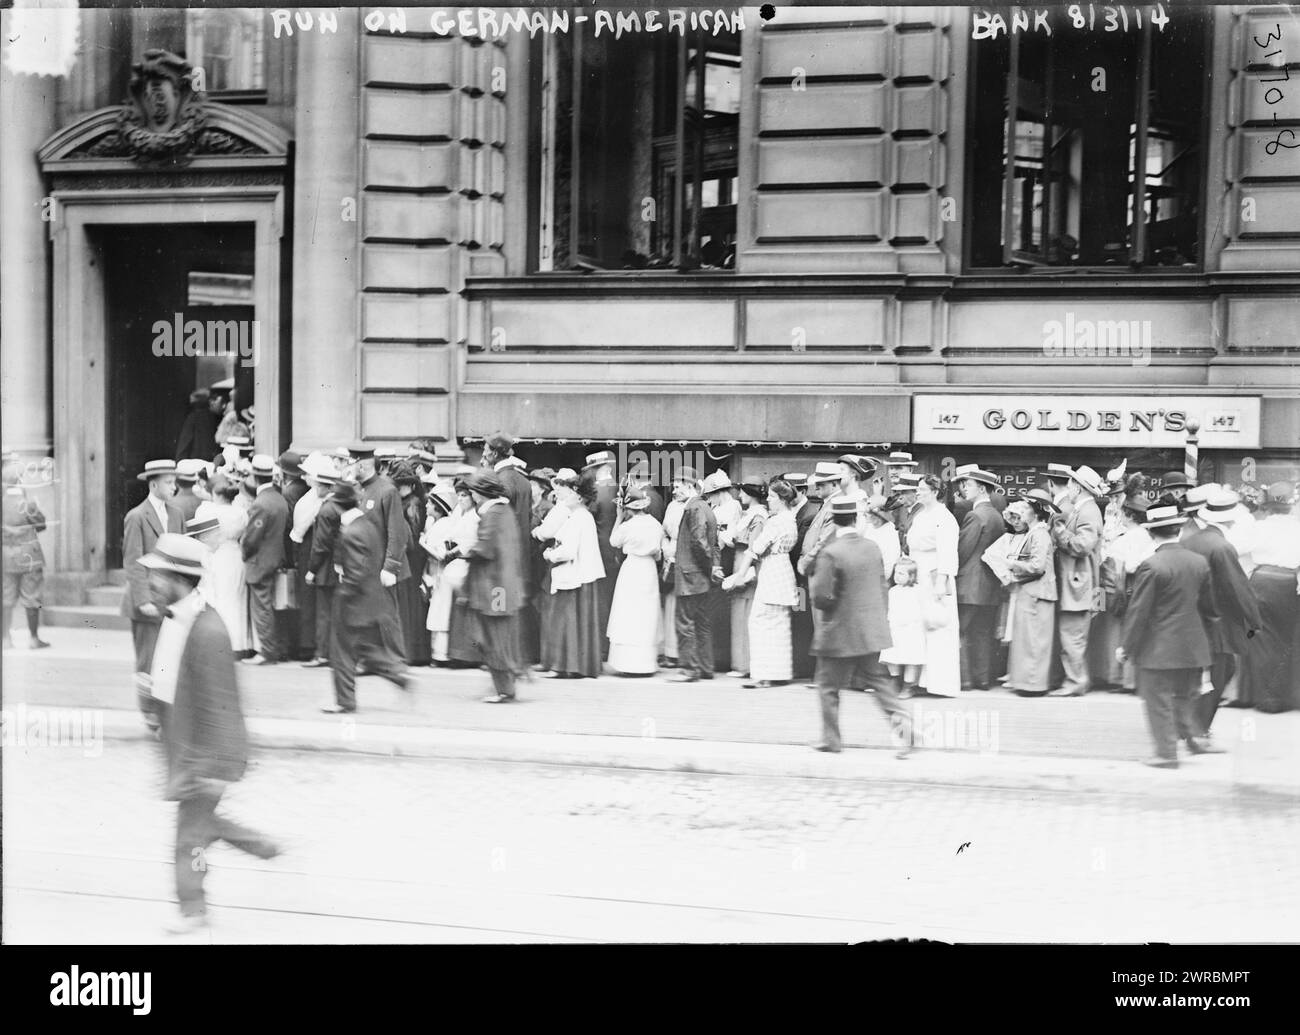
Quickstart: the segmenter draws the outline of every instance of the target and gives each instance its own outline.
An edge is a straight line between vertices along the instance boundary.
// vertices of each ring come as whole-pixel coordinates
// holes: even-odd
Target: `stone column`
[[[306,32],[297,37],[297,94],[295,120],[296,141],[292,288],[293,292],[292,437],[295,444],[305,449],[343,445],[358,435],[358,343],[359,231],[362,205],[358,175],[359,34],[361,11],[340,9],[337,33]]]
[[[0,60],[0,109],[3,113],[4,131],[0,135],[0,222],[0,271],[0,338],[3,342],[2,411],[2,438],[8,448],[45,455],[51,447],[49,289],[47,270],[49,222],[41,217],[59,216],[43,204],[45,191],[35,151],[54,131],[59,78],[11,72],[7,61]],[[11,37],[12,11],[0,12],[0,46]]]

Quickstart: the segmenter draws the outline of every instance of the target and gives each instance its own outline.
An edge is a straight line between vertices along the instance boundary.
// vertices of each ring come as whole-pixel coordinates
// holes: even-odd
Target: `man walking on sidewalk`
[[[673,499],[684,506],[677,533],[674,572],[676,603],[675,626],[678,641],[677,654],[681,673],[669,679],[673,682],[691,682],[713,678],[714,659],[712,630],[709,610],[710,594],[714,581],[722,579],[717,524],[712,508],[700,497],[698,474],[692,467],[682,467],[673,481]]]
[[[331,664],[336,703],[321,710],[331,714],[356,712],[356,670],[359,655],[365,655],[367,672],[382,676],[403,690],[408,686],[401,659],[392,651],[382,625],[388,594],[381,581],[385,558],[385,547],[379,523],[365,519],[355,481],[339,481],[332,496],[340,509],[340,530],[334,547],[334,566],[339,579],[334,595],[334,613]]]
[[[198,587],[204,573],[205,546],[191,537],[167,533],[159,537],[153,551],[141,558],[154,606],[164,617],[153,654],[152,692],[160,707],[167,758],[166,799],[179,802],[174,867],[181,918],[167,929],[173,933],[186,933],[208,926],[203,884],[207,869],[206,850],[217,839],[267,860],[280,853],[278,847],[263,835],[216,813],[226,787],[244,776],[249,746],[237,686],[233,649],[223,621]]]
[[[383,565],[379,576],[385,597],[378,620],[384,653],[405,661],[405,637],[402,627],[397,582],[412,576],[406,556],[410,530],[405,517],[403,501],[394,483],[384,474],[376,471],[376,454],[373,448],[358,444],[348,449],[349,454],[354,463],[354,476],[358,485],[360,506],[364,512],[380,529],[384,550]]]
[[[470,476],[466,483],[475,503],[479,517],[476,542],[463,554],[470,567],[464,586],[468,609],[476,615],[478,644],[493,682],[494,693],[482,699],[486,703],[509,703],[516,699],[515,679],[526,668],[520,649],[519,613],[524,603],[523,559],[517,520],[499,474],[483,472]]]
[[[1146,760],[1146,765],[1172,769],[1178,768],[1177,741],[1183,738],[1192,754],[1222,751],[1206,743],[1192,703],[1199,690],[1202,669],[1210,663],[1210,650],[1205,628],[1216,620],[1212,598],[1209,562],[1177,541],[1184,520],[1177,506],[1150,507],[1144,525],[1157,545],[1153,554],[1138,567],[1116,656],[1121,664],[1131,659],[1136,670],[1137,689],[1143,698],[1157,756]]]
[[[47,648],[51,645],[39,637],[39,625],[44,577],[44,557],[38,534],[46,530],[46,520],[37,503],[28,497],[26,491],[20,484],[22,467],[15,459],[6,458],[3,470],[3,608],[3,645],[6,650],[12,647],[11,626],[15,605],[21,604],[25,610],[29,637],[29,647],[33,649]]]
[[[1212,692],[1198,696],[1195,702],[1198,723],[1207,737],[1225,688],[1236,672],[1237,656],[1246,653],[1248,640],[1261,628],[1262,622],[1257,602],[1238,558],[1237,552],[1226,536],[1236,516],[1238,498],[1234,493],[1220,489],[1209,492],[1206,500],[1193,508],[1188,527],[1180,541],[1182,546],[1205,558],[1210,567],[1210,584],[1216,618],[1206,626],[1211,655],[1210,672]]]
[[[858,502],[852,497],[837,497],[829,502],[832,536],[821,550],[811,573],[810,600],[820,615],[811,652],[818,658],[816,675],[821,704],[823,735],[815,750],[838,753],[842,746],[838,717],[840,690],[866,685],[875,690],[876,701],[888,717],[900,759],[908,755],[912,740],[911,715],[899,701],[894,681],[878,660],[880,651],[892,645],[886,614],[886,584],[879,546],[857,533]]]

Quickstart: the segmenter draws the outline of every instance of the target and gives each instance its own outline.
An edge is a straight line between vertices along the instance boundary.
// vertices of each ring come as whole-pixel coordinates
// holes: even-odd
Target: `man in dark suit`
[[[1157,546],[1154,553],[1138,567],[1124,619],[1121,643],[1115,654],[1121,664],[1130,659],[1135,667],[1137,688],[1143,699],[1157,755],[1145,763],[1160,768],[1178,768],[1177,741],[1182,738],[1193,753],[1220,752],[1205,741],[1195,713],[1194,699],[1199,690],[1202,669],[1210,663],[1210,647],[1205,627],[1217,621],[1212,595],[1209,561],[1176,542],[1184,520],[1176,506],[1149,508],[1144,526]]]
[[[257,490],[248,512],[248,523],[240,541],[250,599],[251,620],[260,645],[260,652],[245,660],[244,664],[263,665],[277,664],[283,657],[274,604],[275,575],[285,562],[285,544],[289,519],[289,506],[274,484],[274,464],[270,456],[260,455],[253,459],[252,476]]]
[[[1211,491],[1205,501],[1194,509],[1181,538],[1181,545],[1205,558],[1210,568],[1210,583],[1216,618],[1206,625],[1211,657],[1210,667],[1211,693],[1202,695],[1195,701],[1198,723],[1207,736],[1227,684],[1236,672],[1236,656],[1246,654],[1248,640],[1262,627],[1262,621],[1257,601],[1239,561],[1235,546],[1227,541],[1225,532],[1234,522],[1239,501],[1235,494],[1221,489]]]
[[[1004,595],[1000,581],[983,560],[984,552],[1005,533],[1004,522],[991,501],[990,491],[998,485],[996,475],[972,465],[957,468],[954,476],[957,490],[970,505],[970,509],[961,522],[958,544],[958,569],[956,584],[960,623],[962,690],[988,690],[993,676],[992,667],[995,651],[997,617]]]
[[[288,510],[284,541],[284,556],[283,567],[294,571],[296,607],[276,611],[280,641],[284,647],[287,659],[310,659],[312,655],[315,615],[313,594],[307,592],[298,573],[298,543],[293,539],[294,517],[296,506],[311,490],[305,479],[301,455],[295,451],[285,450],[275,462],[275,478],[278,490],[286,502]]]
[[[892,645],[886,610],[886,582],[880,550],[876,543],[861,536],[856,529],[858,505],[855,499],[840,496],[829,503],[833,532],[813,566],[810,583],[811,602],[820,615],[811,652],[818,658],[817,677],[823,726],[822,740],[815,748],[820,751],[839,752],[842,746],[838,719],[840,690],[866,685],[874,688],[876,700],[890,721],[892,734],[899,745],[898,757],[907,757],[912,741],[911,718],[907,708],[900,703],[891,677],[879,662],[879,652]]]
[[[315,656],[302,664],[304,668],[328,667],[332,655],[333,599],[338,580],[334,567],[334,550],[340,526],[341,508],[332,495],[338,479],[331,475],[322,473],[312,476],[316,484],[315,492],[323,499],[311,527],[298,550],[298,566],[305,584],[313,595],[315,620],[314,634]]]
[[[673,497],[684,506],[678,530],[674,569],[674,590],[677,597],[675,623],[681,672],[669,680],[675,682],[690,682],[713,678],[714,658],[712,630],[709,611],[710,593],[715,581],[720,583],[723,577],[716,519],[711,508],[699,495],[699,475],[693,468],[682,467],[673,482]]]
[[[379,614],[380,644],[382,654],[392,656],[380,658],[380,667],[384,670],[400,667],[405,655],[403,632],[396,586],[398,581],[411,577],[407,553],[410,530],[405,517],[403,501],[394,483],[385,475],[377,472],[375,464],[375,449],[361,445],[349,447],[349,454],[354,463],[355,478],[358,483],[361,509],[378,525],[385,546],[383,567],[379,577],[387,599]]]
[[[620,509],[616,501],[618,485],[615,475],[616,457],[612,451],[602,450],[587,456],[581,474],[583,479],[591,481],[595,488],[595,502],[592,506],[601,558],[606,574],[597,584],[602,658],[607,658],[609,646],[607,628],[618,572],[623,558],[622,551],[611,544],[612,531]]]
[[[526,467],[514,454],[515,438],[500,431],[486,439],[483,456],[484,466],[500,479],[511,514],[515,522],[518,541],[522,547],[518,556],[525,603],[518,613],[519,648],[527,665],[536,664],[540,658],[540,626],[534,600],[536,588],[533,584],[533,573],[530,553],[524,549],[531,541],[533,495],[532,484],[526,472]]]
[[[331,714],[356,712],[357,658],[368,654],[366,672],[380,675],[404,690],[408,684],[400,659],[385,648],[381,623],[388,595],[381,579],[386,563],[385,543],[379,523],[368,519],[360,504],[362,500],[355,482],[341,480],[334,487],[333,498],[340,511],[340,529],[333,548],[334,568],[339,580],[335,589],[331,662],[335,702],[321,710]]]
[[[202,462],[192,459],[183,459],[177,462],[175,476],[177,488],[171,503],[181,511],[183,519],[187,523],[194,518],[199,505],[203,500],[194,492],[202,467]]]
[[[148,496],[125,515],[122,554],[127,582],[120,613],[130,619],[135,657],[135,681],[138,705],[148,727],[156,732],[160,727],[159,710],[150,692],[153,653],[162,616],[149,594],[147,570],[139,564],[142,557],[153,550],[159,536],[166,533],[181,534],[185,531],[185,521],[180,511],[171,501],[175,491],[175,462],[170,460],[151,460],[136,478],[148,482]]]
[[[215,438],[218,416],[213,412],[210,390],[201,387],[190,394],[191,411],[185,419],[177,442],[175,460],[193,459],[210,460],[217,447]]]
[[[468,608],[478,618],[477,639],[493,682],[494,693],[482,699],[486,703],[509,703],[516,699],[516,677],[526,666],[520,656],[518,615],[524,600],[523,558],[516,517],[512,512],[503,480],[495,472],[472,475],[466,482],[480,516],[476,541],[463,555],[470,565],[464,588]]]
[[[247,765],[248,741],[240,702],[231,642],[222,618],[198,590],[208,549],[191,537],[167,533],[159,536],[152,551],[140,559],[154,606],[164,616],[156,645],[153,687],[159,706],[167,758],[166,800],[178,801],[174,870],[181,917],[167,928],[171,933],[190,933],[208,926],[204,882],[207,870],[206,849],[218,839],[265,860],[276,856],[280,849],[264,835],[216,813],[226,785],[241,780]]]

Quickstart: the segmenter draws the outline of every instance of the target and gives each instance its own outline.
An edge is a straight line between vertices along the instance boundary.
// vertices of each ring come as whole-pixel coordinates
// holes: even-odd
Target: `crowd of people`
[[[208,591],[246,664],[292,661],[333,670],[335,696],[326,711],[355,711],[357,673],[371,672],[405,687],[408,665],[483,666],[492,674],[491,704],[514,701],[518,678],[639,677],[674,668],[673,681],[695,683],[725,672],[753,690],[811,679],[823,691],[872,688],[893,720],[911,696],[949,697],[1001,686],[1023,696],[1079,696],[1099,687],[1148,695],[1151,674],[1179,661],[1195,722],[1183,740],[1210,751],[1209,728],[1220,703],[1276,711],[1300,706],[1297,659],[1300,529],[1293,484],[1274,484],[1256,507],[1223,485],[1194,485],[1177,471],[1162,476],[1157,500],[1145,475],[1050,464],[1040,486],[1009,500],[995,473],[966,464],[945,483],[901,451],[877,458],[849,454],[761,482],[733,483],[726,471],[676,470],[668,499],[644,469],[617,474],[614,452],[597,451],[579,469],[528,469],[506,433],[485,440],[481,464],[440,480],[434,454],[418,449],[379,455],[364,446],[306,455],[254,456],[246,436],[229,434],[215,462],[152,460],[141,474],[150,496],[126,517],[124,552],[143,711],[149,712],[150,646],[157,627],[135,563],[163,532],[185,532],[209,546]],[[1168,588],[1151,593],[1152,558],[1171,541],[1206,563],[1205,589],[1192,608],[1206,644],[1177,622],[1160,626]],[[832,702],[824,699],[825,749],[837,747]],[[854,580],[877,578],[879,587],[854,588]]]

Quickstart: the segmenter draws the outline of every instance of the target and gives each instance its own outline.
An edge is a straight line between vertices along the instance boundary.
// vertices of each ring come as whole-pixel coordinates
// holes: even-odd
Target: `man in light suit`
[[[122,554],[127,582],[120,613],[130,619],[135,657],[135,682],[138,705],[148,727],[155,732],[160,728],[159,708],[150,691],[153,654],[162,617],[149,592],[147,570],[140,565],[141,558],[153,550],[159,537],[165,533],[184,534],[185,520],[180,510],[172,502],[176,485],[176,463],[169,460],[149,460],[137,478],[148,483],[148,496],[125,515]]]
[[[281,644],[274,605],[275,575],[284,564],[286,532],[289,522],[289,506],[274,483],[274,462],[270,456],[260,455],[254,458],[252,467],[256,493],[248,512],[248,523],[241,539],[241,548],[250,599],[251,620],[260,644],[260,652],[243,662],[252,665],[272,665],[282,660]]]
[[[1210,673],[1212,692],[1198,697],[1195,704],[1199,725],[1207,736],[1226,686],[1236,672],[1237,656],[1246,653],[1247,643],[1263,625],[1256,599],[1239,561],[1236,548],[1225,536],[1235,518],[1239,501],[1234,492],[1216,488],[1194,507],[1180,539],[1181,545],[1205,558],[1210,567],[1210,584],[1216,617],[1206,624],[1211,654]]]
[[[972,464],[957,468],[954,476],[957,490],[972,505],[961,522],[958,544],[958,568],[956,584],[961,640],[962,689],[987,691],[994,674],[992,670],[995,653],[997,618],[1004,594],[1000,581],[983,560],[984,552],[1005,533],[1002,516],[992,503],[990,493],[998,484],[997,476]]]
[[[716,519],[712,508],[700,497],[698,473],[692,468],[682,467],[673,482],[673,498],[685,507],[678,528],[674,569],[675,593],[677,598],[675,622],[678,644],[678,661],[682,672],[669,679],[673,682],[691,682],[713,678],[714,662],[713,640],[709,609],[710,593],[715,582],[721,582],[723,577]]]
[[[1105,484],[1090,467],[1082,466],[1073,471],[1062,504],[1062,514],[1053,517],[1052,535],[1056,550],[1059,603],[1057,624],[1063,680],[1058,692],[1062,696],[1084,696],[1091,687],[1086,655],[1092,615],[1103,609],[1104,594],[1100,580],[1100,562],[1103,521],[1096,498],[1105,494]]]
[[[857,532],[858,501],[850,497],[839,497],[829,501],[832,534],[816,558],[810,581],[810,599],[820,616],[811,652],[818,658],[817,675],[824,735],[816,750],[837,753],[842,747],[838,718],[840,690],[868,685],[875,690],[875,699],[891,722],[891,731],[899,748],[897,757],[907,757],[912,742],[911,715],[898,698],[893,680],[879,662],[879,652],[892,645],[886,613],[886,582],[879,546]]]
[[[1135,667],[1137,687],[1144,701],[1157,756],[1145,761],[1153,767],[1174,769],[1178,768],[1177,741],[1183,739],[1193,754],[1222,752],[1205,740],[1195,712],[1194,698],[1199,689],[1202,669],[1210,663],[1211,656],[1206,627],[1217,620],[1212,593],[1209,561],[1176,541],[1184,521],[1176,506],[1151,507],[1143,524],[1157,545],[1154,553],[1138,567],[1124,620],[1120,647],[1115,652],[1121,664],[1131,659]]]

